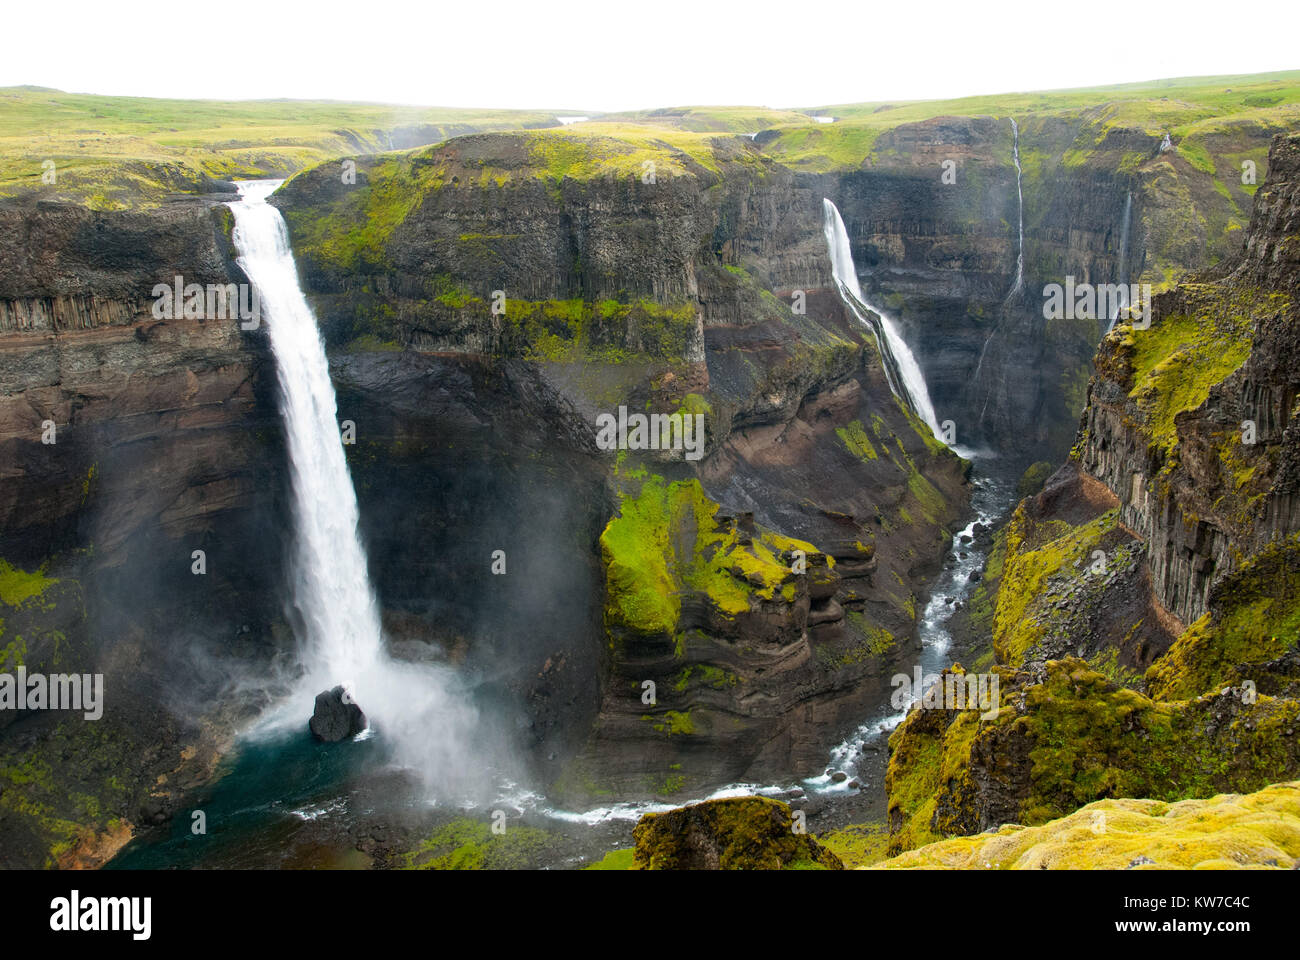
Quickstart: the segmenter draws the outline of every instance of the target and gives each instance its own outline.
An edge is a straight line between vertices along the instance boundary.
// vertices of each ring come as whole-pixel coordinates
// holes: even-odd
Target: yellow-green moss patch
[[[795,580],[789,557],[796,548],[810,555],[818,552],[812,544],[759,528],[747,545],[736,526],[717,521],[718,504],[706,497],[697,479],[668,483],[662,477],[626,474],[618,514],[608,523],[601,537],[602,556],[606,567],[606,626],[616,632],[669,635],[675,632],[684,592],[700,593],[725,617],[748,611],[757,600],[793,601],[793,594],[783,589]]]
[[[1300,862],[1300,782],[1280,783],[1246,795],[1230,794],[1169,804],[1148,799],[1107,799],[1091,803],[1070,815],[1037,827],[1003,826],[997,833],[958,838],[931,844],[877,864],[882,869],[1224,869],[1257,868],[1289,869]]]
[[[445,870],[521,869],[537,866],[555,840],[546,831],[508,823],[504,832],[494,833],[489,824],[466,818],[459,818],[438,828],[415,849],[404,855],[403,862],[406,869]]]

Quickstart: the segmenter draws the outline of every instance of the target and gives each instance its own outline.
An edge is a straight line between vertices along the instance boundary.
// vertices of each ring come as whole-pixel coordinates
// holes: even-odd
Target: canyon
[[[1005,703],[1104,703],[1149,696],[1140,709],[1213,755],[1250,743],[1270,760],[1212,785],[1244,790],[1295,776],[1293,757],[1270,737],[1293,718],[1293,654],[1276,642],[1222,664],[1216,624],[1260,597],[1258,579],[1287,566],[1296,529],[1293,352],[1296,148],[1272,114],[1227,121],[1162,151],[1163,124],[1106,101],[1090,107],[912,119],[882,129],[849,161],[805,150],[797,127],[771,126],[752,136],[607,121],[555,129],[430,127],[329,147],[273,194],[325,347],[340,419],[353,423],[356,441],[343,446],[387,651],[396,661],[450,667],[520,760],[526,781],[563,808],[681,802],[730,785],[800,781],[825,769],[828,750],[891,696],[889,677],[917,663],[919,613],[956,545],[980,471],[1014,481],[1032,462],[1067,463],[999,529],[981,583],[957,612],[964,650],[998,672]],[[288,601],[293,478],[268,330],[231,316],[158,315],[155,286],[248,284],[232,238],[233,171],[210,170],[167,198],[148,190],[119,207],[36,191],[0,199],[0,575],[0,668],[105,673],[109,699],[102,722],[0,712],[0,866],[95,866],[186,807],[245,729],[292,685],[303,623]],[[1041,822],[1095,799],[1029,779],[1034,735],[1004,718],[917,710],[889,741],[890,852],[1008,822]],[[940,420],[955,423],[955,453],[900,394],[879,341],[842,298],[823,228],[826,204],[842,216],[863,298],[896,320]],[[1150,332],[1094,318],[1045,320],[1039,291],[1065,279],[1152,284]],[[704,422],[703,459],[672,450],[607,450],[598,429],[622,411]],[[1102,593],[1064,568],[1097,547],[1115,570]],[[1172,716],[1166,702],[1199,696],[1221,681],[1237,688]],[[1257,193],[1235,171],[1246,159],[1268,175]],[[1146,671],[1146,693],[1106,686]],[[1270,703],[1242,703],[1241,680],[1251,680]],[[1160,793],[1125,771],[1129,797]],[[1044,548],[1073,535],[1052,567]],[[1252,445],[1232,442],[1249,420]]]

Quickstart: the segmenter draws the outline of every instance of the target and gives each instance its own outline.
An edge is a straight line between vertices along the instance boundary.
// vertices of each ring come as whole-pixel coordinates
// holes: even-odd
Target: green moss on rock
[[[435,870],[491,870],[537,868],[555,842],[548,832],[536,828],[507,824],[504,832],[494,833],[489,824],[466,818],[458,818],[438,828],[415,849],[404,855],[403,864],[406,869]]]
[[[700,594],[721,616],[734,617],[761,601],[791,602],[794,598],[781,590],[796,580],[789,558],[793,550],[800,549],[810,556],[819,553],[814,545],[759,528],[752,537],[746,537],[734,524],[721,523],[715,518],[720,505],[706,497],[698,480],[692,479],[669,483],[659,476],[624,476],[618,515],[609,521],[600,539],[606,574],[605,624],[614,635],[675,635],[684,594]]]
[[[689,352],[696,333],[697,307],[694,303],[663,304],[644,298],[628,304],[610,300],[593,303],[579,299],[538,301],[508,300],[501,320],[505,333],[500,348],[535,362],[585,362],[618,363],[662,361],[681,361]],[[678,412],[707,412],[708,403],[694,394],[695,399],[684,403]]]
[[[852,825],[817,836],[818,842],[831,852],[840,858],[846,868],[852,869],[872,865],[884,859],[889,838],[888,831],[884,824],[870,824]]]
[[[878,459],[878,455],[860,421],[854,420],[844,427],[837,428],[836,433],[849,452],[859,459],[868,462]]]
[[[636,869],[634,862],[634,847],[612,850],[602,858],[589,864],[582,869],[586,870],[629,870]]]
[[[9,606],[17,608],[29,603],[42,604],[46,591],[60,581],[45,576],[43,569],[29,573],[14,567],[0,558],[0,601]]]
[[[1129,397],[1134,403],[1151,445],[1166,457],[1178,442],[1174,421],[1177,414],[1197,408],[1207,399],[1210,389],[1240,367],[1251,351],[1256,317],[1278,309],[1285,298],[1244,287],[1234,288],[1227,297],[1201,284],[1186,283],[1179,286],[1189,306],[1185,312],[1162,317],[1148,329],[1138,331],[1129,324],[1118,325],[1114,354],[1106,360],[1108,373],[1129,386]]]
[[[1028,467],[1018,482],[1016,494],[1020,499],[1035,495],[1041,491],[1046,481],[1055,470],[1056,466],[1048,461],[1039,461]]]
[[[1066,658],[1026,672],[999,667],[1001,709],[990,719],[981,719],[975,711],[913,710],[891,737],[887,785],[892,854],[944,836],[975,833],[999,822],[1041,824],[1103,797],[1142,797],[1170,801],[1209,796],[1225,790],[1250,791],[1300,773],[1300,746],[1291,732],[1300,727],[1300,702],[1263,695],[1248,700],[1240,688],[1190,701],[1165,702],[1116,685],[1077,658]]]
[[[1276,784],[1246,795],[1228,794],[1173,803],[1147,799],[1109,799],[1092,802],[1070,815],[1039,826],[1004,825],[994,833],[939,841],[876,864],[880,869],[1260,869],[1290,869],[1300,865],[1300,781]]]
[[[665,812],[644,815],[634,830],[634,867],[655,870],[696,869],[771,870],[788,869],[843,869],[841,860],[811,837],[798,832],[788,804],[766,797],[742,797],[707,801]]]
[[[104,719],[90,724],[79,718],[60,723],[46,738],[27,743],[8,743],[0,751],[0,834],[7,838],[0,859],[17,865],[24,858],[47,868],[99,865],[101,855],[109,855],[131,838],[131,829],[125,819],[134,812],[133,797],[118,775],[138,765],[139,743]]]
[[[1050,599],[1045,590],[1048,579],[1069,569],[1079,571],[1105,536],[1117,528],[1118,510],[1110,510],[1077,528],[1058,520],[1032,521],[1022,503],[1013,514],[1004,531],[1004,549],[993,623],[994,648],[1003,663],[1019,664],[1045,633],[1043,601]]]

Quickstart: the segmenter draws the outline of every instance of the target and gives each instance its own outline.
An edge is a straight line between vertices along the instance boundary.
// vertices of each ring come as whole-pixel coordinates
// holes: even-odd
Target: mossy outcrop
[[[787,624],[790,639],[798,635],[806,621],[809,581],[832,583],[834,561],[810,543],[781,535],[740,518],[719,515],[720,506],[706,497],[698,480],[692,478],[669,484],[660,477],[643,473],[619,477],[625,488],[618,515],[610,521],[600,539],[607,574],[605,624],[615,642],[658,638],[666,642],[689,629],[704,629],[713,633],[738,633],[760,640],[772,634],[751,621],[766,612],[774,612],[778,621]],[[794,573],[798,551],[805,557],[808,580]]]
[[[1295,273],[1286,266],[1300,231],[1292,211],[1300,185],[1300,136],[1277,137],[1270,155],[1269,179],[1258,194],[1244,256],[1229,273],[1181,285],[1153,301],[1149,329],[1121,323],[1102,345],[1075,453],[1082,468],[1113,490],[1120,502],[1120,519],[1145,542],[1154,590],[1162,605],[1186,625],[1206,613],[1211,588],[1271,542],[1300,531],[1300,501],[1294,495],[1300,446],[1294,401],[1300,386],[1300,296]]]
[[[751,513],[726,514],[695,477],[672,481],[645,468],[622,467],[615,476],[619,505],[599,538],[605,581],[603,621],[607,643],[608,685],[591,742],[553,788],[564,795],[589,799],[612,794],[662,797],[715,786],[747,775],[755,763],[773,763],[794,745],[780,742],[795,698],[831,697],[861,676],[882,676],[898,649],[893,631],[866,619],[864,596],[873,592],[875,543],[838,543],[830,553],[808,541],[783,535],[757,522]]]
[[[889,834],[886,825],[879,823],[849,825],[817,836],[818,842],[841,860],[847,870],[868,866],[886,859]]]
[[[613,480],[619,505],[599,538],[606,585],[603,618],[608,648],[608,676],[591,741],[552,787],[575,802],[627,794],[666,799],[742,780],[766,780],[791,769],[807,775],[824,763],[823,738],[839,735],[873,702],[880,702],[894,665],[909,655],[918,602],[912,586],[919,570],[934,569],[949,541],[941,526],[950,523],[965,492],[965,465],[898,406],[874,367],[807,398],[790,421],[734,430],[698,479],[671,463],[620,464]],[[855,422],[878,454],[865,459],[839,436]],[[782,491],[782,498],[755,503],[754,490]],[[881,412],[866,414],[873,396],[888,404]],[[720,505],[723,498],[756,510],[727,510]]]
[[[991,598],[990,637],[999,662],[1013,666],[1069,655],[1082,657],[1113,676],[1135,678],[1166,650],[1173,639],[1167,617],[1152,597],[1144,544],[1119,522],[1118,501],[1108,489],[1070,463],[1050,479],[1042,493],[1020,502],[1001,531],[987,571]]]
[[[1055,465],[1046,461],[1039,461],[1030,465],[1024,472],[1017,484],[1016,495],[1021,498],[1032,496],[1040,492],[1047,480],[1056,469]]]
[[[481,870],[536,869],[543,863],[556,841],[547,831],[534,827],[504,823],[504,829],[497,831],[488,823],[461,817],[441,825],[426,837],[412,850],[403,855],[400,865],[406,869],[421,870]]]
[[[636,869],[634,859],[634,848],[629,847],[612,850],[599,860],[595,860],[585,866],[583,870],[609,870],[620,871]]]
[[[1039,826],[1003,825],[995,832],[935,842],[874,865],[881,869],[1291,869],[1300,863],[1300,781],[1275,784],[1250,794],[1226,794],[1172,803],[1149,799],[1107,799],[1090,803],[1070,815]]]
[[[1300,701],[1261,695],[1238,686],[1189,701],[1159,701],[1116,685],[1076,657],[1037,665],[1021,672],[995,666],[1000,678],[1001,710],[989,720],[972,711],[915,709],[891,736],[888,777],[890,850],[895,853],[945,836],[977,833],[1003,823],[1041,824],[1103,797],[1137,797],[1171,801],[1210,796],[1219,791],[1251,791],[1300,774]]]
[[[796,831],[796,823],[787,804],[767,797],[745,797],[712,800],[661,813],[644,815],[634,830],[634,865],[637,870],[717,870],[844,869],[841,860],[810,836]]]

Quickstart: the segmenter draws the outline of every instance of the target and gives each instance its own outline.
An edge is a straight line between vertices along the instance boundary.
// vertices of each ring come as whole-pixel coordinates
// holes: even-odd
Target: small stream
[[[953,663],[950,651],[953,639],[948,625],[959,603],[966,604],[976,584],[970,576],[984,567],[990,537],[976,534],[977,525],[987,530],[995,526],[1014,502],[1014,482],[995,474],[974,479],[971,506],[975,516],[955,536],[950,558],[932,587],[930,597],[916,627],[921,649],[916,664],[924,675],[938,674]],[[869,782],[872,774],[862,762],[878,752],[883,757],[884,743],[924,691],[912,689],[909,703],[900,710],[888,704],[867,720],[830,751],[827,770],[845,773],[848,778],[836,784],[831,773],[805,780],[808,787],[821,793],[848,792],[851,781]]]

